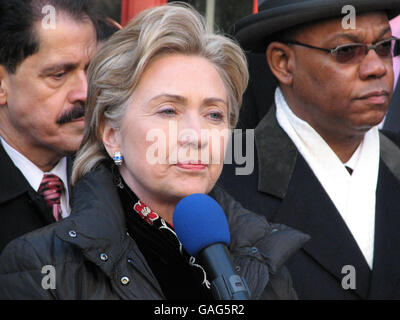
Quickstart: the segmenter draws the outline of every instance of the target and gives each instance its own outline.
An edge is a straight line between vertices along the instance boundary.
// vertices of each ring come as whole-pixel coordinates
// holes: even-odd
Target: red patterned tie
[[[52,209],[55,220],[58,221],[61,219],[61,206],[60,204],[61,194],[63,190],[63,183],[59,177],[53,174],[45,174],[40,185],[38,192],[45,200],[47,205]]]

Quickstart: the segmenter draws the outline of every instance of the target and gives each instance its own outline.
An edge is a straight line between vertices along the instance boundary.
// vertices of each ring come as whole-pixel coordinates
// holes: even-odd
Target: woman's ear
[[[270,68],[272,72],[281,84],[288,85],[288,86],[292,85],[293,79],[293,73],[295,65],[294,53],[292,49],[284,43],[276,42],[272,42],[268,47],[266,53],[266,57]]]
[[[102,140],[106,150],[112,159],[113,157],[115,152],[120,152],[120,134],[119,130],[116,129],[110,125],[109,121],[106,121],[106,122],[103,127],[102,136]]]

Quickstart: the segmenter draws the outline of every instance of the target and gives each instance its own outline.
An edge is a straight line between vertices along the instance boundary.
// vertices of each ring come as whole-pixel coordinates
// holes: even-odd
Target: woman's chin
[[[199,184],[199,183],[194,182],[190,184],[183,184],[177,187],[174,191],[176,197],[180,199],[181,199],[192,194],[201,193],[206,194],[210,192],[211,188],[208,187],[203,184]]]

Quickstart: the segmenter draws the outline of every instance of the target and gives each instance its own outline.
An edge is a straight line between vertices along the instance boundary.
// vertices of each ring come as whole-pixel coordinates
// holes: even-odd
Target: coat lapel
[[[112,279],[111,284],[121,297],[126,298],[138,297],[135,284],[122,288],[116,275],[126,263],[133,266],[132,270],[141,270],[137,277],[146,277],[146,283],[152,284],[148,292],[151,299],[159,299],[164,297],[160,286],[143,255],[138,248],[134,240],[127,235],[125,218],[123,208],[113,181],[112,173],[102,165],[80,179],[73,189],[74,193],[74,213],[60,222],[55,230],[57,237],[81,249],[84,257],[99,267],[106,275]],[[101,252],[106,252],[109,260],[105,264],[99,257]],[[69,233],[73,229],[78,236],[72,238]],[[130,261],[121,263],[120,259],[126,259],[128,255]],[[92,221],[96,221],[95,228]]]
[[[259,191],[269,194],[282,199],[282,204],[274,217],[274,221],[286,224],[310,235],[311,239],[302,249],[337,279],[340,285],[346,273],[342,273],[342,268],[347,265],[354,266],[356,271],[356,287],[355,292],[362,297],[367,297],[369,288],[370,270],[350,231],[328,195],[302,156],[298,153],[297,149],[290,139],[279,125],[276,119],[276,107],[274,105],[268,114],[260,123],[256,129],[255,134],[259,164]]]
[[[0,204],[13,201],[25,193],[27,193],[33,206],[34,206],[38,209],[34,211],[40,218],[42,224],[45,225],[50,224],[55,222],[54,216],[43,200],[31,186],[19,169],[15,165],[4,149],[0,142],[0,181],[4,183],[0,183]],[[11,182],[13,183],[6,183]]]
[[[299,155],[296,167],[285,198],[276,214],[275,220],[293,227],[310,235],[311,239],[302,249],[315,260],[319,264],[336,278],[340,286],[347,273],[343,269],[344,266],[353,266],[356,271],[356,287],[355,291],[360,297],[367,298],[370,279],[370,269],[355,240],[343,219],[326,192],[310,168],[301,155]]]

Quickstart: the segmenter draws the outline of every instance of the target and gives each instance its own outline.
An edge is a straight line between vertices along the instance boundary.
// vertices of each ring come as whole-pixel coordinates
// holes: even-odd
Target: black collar
[[[104,166],[100,166],[78,181],[73,190],[72,204],[73,210],[68,218],[59,222],[59,227],[55,229],[57,236],[63,240],[81,248],[85,256],[92,261],[98,263],[100,252],[107,252],[110,263],[99,265],[106,274],[110,275],[114,265],[120,259],[128,244],[126,230],[126,225],[124,213],[116,188],[112,182],[113,180],[112,173]],[[78,236],[71,237],[71,230]]]
[[[281,199],[285,197],[287,190],[296,162],[298,152],[296,147],[285,132],[279,125],[276,118],[276,107],[274,103],[267,114],[258,125],[255,130],[255,140],[257,152],[259,172],[258,187],[259,191],[271,194]]]

